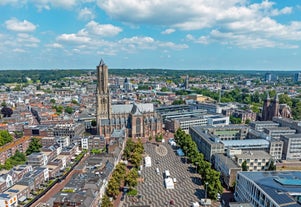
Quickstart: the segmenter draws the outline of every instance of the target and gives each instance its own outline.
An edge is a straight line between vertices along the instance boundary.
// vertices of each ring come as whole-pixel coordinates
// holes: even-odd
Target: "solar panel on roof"
[[[281,205],[283,204],[295,202],[291,197],[284,192],[281,192],[279,193],[273,189],[267,188],[265,188],[265,192],[278,204]]]
[[[9,189],[8,192],[18,193],[19,191],[20,190],[13,189]]]

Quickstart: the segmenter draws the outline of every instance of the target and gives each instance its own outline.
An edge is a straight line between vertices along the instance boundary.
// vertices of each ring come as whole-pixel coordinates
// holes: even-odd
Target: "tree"
[[[0,130],[0,146],[2,146],[13,141],[13,137],[11,136],[7,130]]]
[[[231,115],[230,116],[230,122],[233,124],[241,124],[242,120],[243,119],[235,117]]]
[[[247,163],[246,160],[244,160],[241,167],[242,167],[242,171],[248,171]]]
[[[42,146],[40,142],[40,139],[33,137],[31,140],[31,141],[27,150],[26,151],[26,155],[29,155],[36,152],[40,152],[40,149]]]
[[[291,107],[292,107],[293,103],[291,98],[286,94],[280,94],[279,97],[279,103],[282,104],[286,104]]]
[[[121,182],[124,178],[126,174],[126,168],[125,164],[122,163],[118,163],[116,166],[116,167],[112,174],[112,177],[116,178],[116,180],[119,180]]]
[[[269,165],[267,171],[276,171],[276,166],[273,160],[272,159],[269,163]]]
[[[126,185],[130,187],[131,188],[133,188],[137,186],[138,185],[138,181],[137,180],[139,176],[138,173],[137,169],[133,168],[128,172],[128,173],[125,178],[125,181]]]
[[[1,111],[1,115],[2,113],[4,117],[11,117],[12,113],[13,115],[13,110],[10,108],[6,106],[2,108]]]
[[[113,205],[110,200],[108,196],[105,194],[102,199],[101,206],[104,207],[113,207]]]
[[[208,168],[204,179],[203,180],[204,183],[208,183],[207,188],[207,193],[208,197],[213,199],[217,199],[217,194],[219,193],[220,195],[223,191],[223,188],[220,181],[220,172],[218,172],[210,168]]]
[[[296,103],[294,107],[292,109],[292,114],[294,119],[299,120],[301,119],[301,102],[297,102],[299,103]]]
[[[123,157],[126,159],[130,159],[129,158],[135,147],[135,144],[131,138],[129,138],[126,143],[126,145],[124,149]]]
[[[106,191],[109,196],[116,198],[116,197],[119,193],[120,182],[112,177],[109,181],[108,184]]]
[[[78,101],[74,99],[70,102],[73,104],[78,105]]]
[[[54,99],[50,99],[50,103],[55,104],[56,102],[56,100]]]
[[[73,112],[73,108],[69,106],[65,107],[64,111],[69,114],[72,114]]]
[[[6,104],[5,99],[1,104],[2,107],[6,107],[7,106],[7,102]]]
[[[61,114],[62,113],[64,108],[62,107],[64,106],[54,106],[51,108],[55,109],[57,114]]]
[[[185,101],[182,99],[177,99],[179,100],[174,100],[172,103],[172,105],[180,105],[185,104]]]
[[[245,124],[248,124],[252,121],[250,119],[246,119]]]
[[[129,160],[133,165],[136,169],[137,168],[139,167],[142,160],[142,155],[138,152],[133,152],[130,157]]]
[[[162,87],[161,90],[161,92],[166,92],[170,90],[166,87]]]
[[[97,123],[95,119],[94,118],[91,122],[91,126],[94,127],[98,126],[97,125]]]

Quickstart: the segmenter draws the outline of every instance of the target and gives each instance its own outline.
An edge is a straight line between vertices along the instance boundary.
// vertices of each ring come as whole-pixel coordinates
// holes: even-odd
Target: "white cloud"
[[[22,5],[27,2],[25,1],[27,0],[1,0],[0,3],[0,5],[10,5],[19,6],[21,4]]]
[[[200,30],[207,28],[212,31],[219,31],[223,34],[233,34],[229,36],[223,35],[224,38],[230,38],[227,44],[234,44],[243,47],[247,47],[248,42],[250,47],[292,47],[285,41],[297,41],[301,40],[301,31],[299,27],[300,22],[294,22],[286,24],[280,23],[273,19],[274,16],[291,14],[294,8],[290,7],[276,8],[275,2],[264,0],[258,3],[253,3],[247,0],[229,0],[225,1],[215,0],[188,0],[184,1],[170,0],[150,0],[146,1],[136,0],[98,0],[98,6],[107,12],[112,18],[132,24],[147,24],[160,25],[189,31],[194,30]],[[213,32],[190,40],[191,41],[203,44],[209,44],[214,39]],[[240,43],[231,39],[232,36],[241,37],[244,43]],[[168,34],[174,30],[167,29],[161,34]],[[185,38],[189,40],[189,36]],[[244,41],[243,37],[247,38]]]
[[[13,52],[19,53],[23,53],[27,52],[23,49],[19,48],[15,48],[14,50],[13,48]]]
[[[175,32],[175,29],[174,29],[168,28],[170,29],[167,29],[161,32],[163,34],[170,34]]]
[[[91,9],[85,8],[84,8],[80,10],[78,16],[79,19],[84,20],[90,20],[95,18],[95,14],[94,13]]]
[[[53,7],[57,7],[61,8],[70,9],[72,8],[78,3],[77,0],[28,0],[29,2],[34,3],[36,7],[40,10],[47,9],[45,10],[50,10],[52,6]]]
[[[63,48],[63,45],[58,43],[54,43],[52,44],[47,44],[46,47],[55,48]]]
[[[86,26],[86,29],[92,34],[102,36],[114,36],[120,33],[122,30],[121,28],[110,24],[100,24],[94,21],[90,21]]]
[[[41,41],[37,38],[33,37],[33,36],[26,33],[21,33],[17,34],[17,41],[20,42],[29,42],[34,43],[38,43]]]
[[[58,37],[57,38],[58,41],[67,42],[79,44],[83,43],[87,43],[91,41],[91,38],[85,36],[81,36],[77,34],[63,34]]]
[[[20,21],[18,19],[14,18],[11,19],[6,21],[5,24],[7,29],[12,31],[21,32],[31,32],[35,30],[36,29],[36,25],[26,20]]]
[[[137,36],[133,36],[135,37],[128,38],[124,38],[118,41],[118,45],[117,46],[121,48],[123,50],[130,52],[135,52],[139,50],[143,50],[148,49],[152,50],[161,48],[166,49],[166,48],[171,49],[175,49],[177,50],[184,49],[188,48],[188,45],[184,44],[176,44],[172,42],[164,42],[156,40],[151,37],[143,36],[141,37]]]

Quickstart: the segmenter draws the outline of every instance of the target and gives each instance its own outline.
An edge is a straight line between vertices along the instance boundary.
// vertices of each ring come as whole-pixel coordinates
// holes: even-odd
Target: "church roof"
[[[139,113],[154,112],[154,105],[151,103],[142,103],[140,104],[126,104],[112,105],[112,114],[128,113],[132,112],[133,108],[136,107],[137,107],[137,111],[141,112]],[[136,111],[135,109],[134,111]]]
[[[112,114],[128,113],[130,113],[132,109],[133,105],[131,104],[121,104],[117,105],[112,105]]]

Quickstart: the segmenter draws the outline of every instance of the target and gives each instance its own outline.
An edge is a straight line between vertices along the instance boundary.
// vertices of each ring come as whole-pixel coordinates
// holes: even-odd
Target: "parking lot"
[[[125,207],[144,206],[160,207],[167,206],[181,206],[186,207],[191,206],[192,202],[200,201],[201,198],[204,198],[205,193],[201,184],[201,180],[200,175],[196,173],[195,167],[189,164],[185,163],[185,158],[177,155],[175,151],[176,149],[167,143],[162,143],[158,146],[154,143],[147,143],[144,145],[145,149],[145,154],[150,156],[152,161],[152,167],[143,167],[141,176],[143,181],[139,183],[137,188],[139,196],[133,197],[126,196],[121,206]],[[174,189],[166,189],[164,183],[164,171],[169,169],[170,176],[172,179],[176,178]],[[157,168],[159,169],[159,173],[157,172]]]

